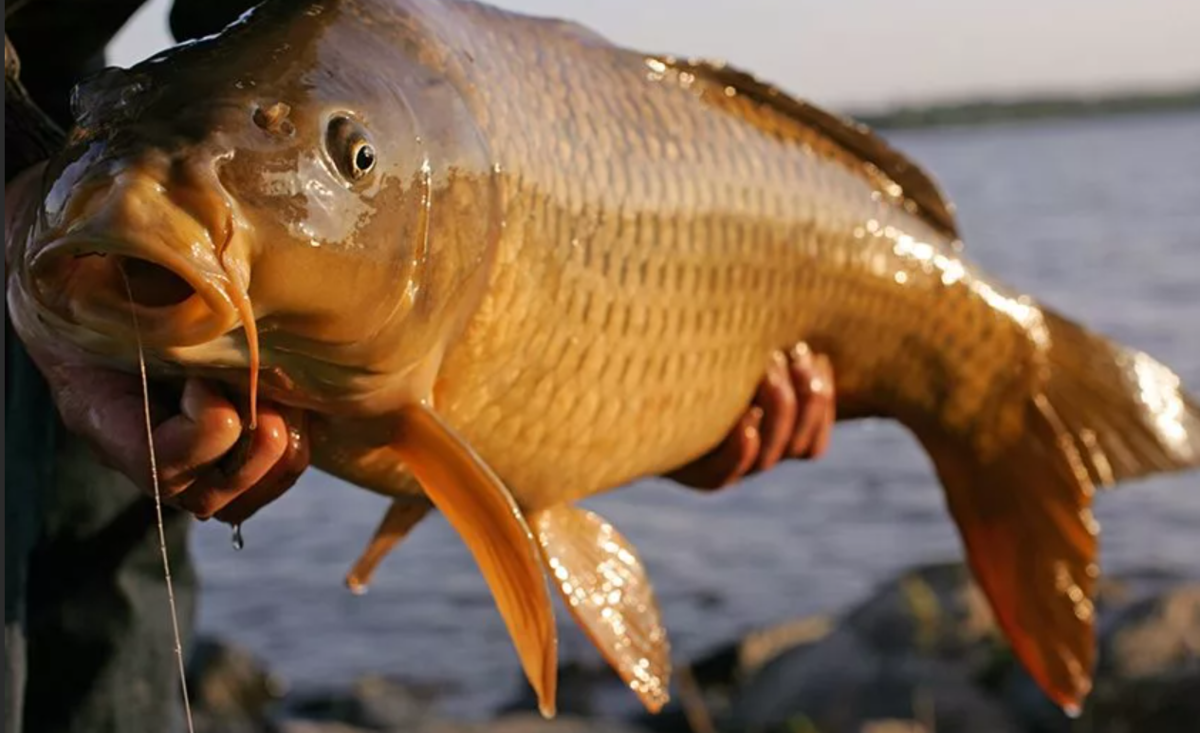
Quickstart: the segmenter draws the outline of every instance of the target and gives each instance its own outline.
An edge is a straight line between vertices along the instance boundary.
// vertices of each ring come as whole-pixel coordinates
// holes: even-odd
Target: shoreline
[[[1148,93],[1130,93],[1091,96],[1073,95],[1052,95],[1006,99],[972,99],[924,104],[901,104],[873,110],[850,110],[847,115],[877,130],[916,130],[955,127],[981,127],[994,125],[1061,120],[1097,119],[1149,114],[1200,111],[1200,86],[1187,89]]]

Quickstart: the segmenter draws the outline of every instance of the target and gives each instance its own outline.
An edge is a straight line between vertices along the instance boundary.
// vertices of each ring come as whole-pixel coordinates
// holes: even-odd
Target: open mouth
[[[31,269],[36,296],[44,306],[68,320],[112,337],[127,336],[133,327],[134,315],[146,343],[179,347],[199,344],[217,337],[235,325],[238,316],[222,289],[194,268],[167,256],[161,260],[125,253],[128,248],[82,241],[60,241],[50,245],[38,255]]]
[[[130,243],[66,239],[51,243],[36,256],[30,267],[35,297],[43,306],[63,318],[115,341],[138,342],[146,346],[173,349],[206,344],[242,324],[248,353],[251,426],[256,420],[257,380],[260,360],[256,321],[248,293],[234,286],[224,271],[209,272],[168,249],[136,246]]]
[[[126,257],[119,257],[115,267],[124,272],[132,302],[144,308],[165,308],[179,305],[197,294],[195,288],[185,279],[163,266],[145,259]]]

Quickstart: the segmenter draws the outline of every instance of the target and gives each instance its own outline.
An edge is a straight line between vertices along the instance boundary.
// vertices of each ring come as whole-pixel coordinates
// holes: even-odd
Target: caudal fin
[[[1093,596],[1097,579],[1098,527],[1090,511],[1095,488],[1129,478],[1200,465],[1200,412],[1196,400],[1183,393],[1178,376],[1146,355],[1126,350],[1057,316],[1047,313],[1049,375],[1042,391],[1030,397],[1024,409],[1024,426],[1020,436],[997,455],[981,460],[960,435],[952,437],[927,427],[917,430],[947,492],[948,503],[965,544],[968,561],[1016,655],[1047,694],[1068,711],[1077,711],[1091,688],[1095,656]]]
[[[1124,348],[1051,312],[1043,311],[1051,342],[1050,350],[1051,376],[1045,392],[1073,438],[1094,483],[1102,486],[1155,473],[1168,472],[1200,466],[1200,402],[1183,391],[1180,377],[1147,354]]]

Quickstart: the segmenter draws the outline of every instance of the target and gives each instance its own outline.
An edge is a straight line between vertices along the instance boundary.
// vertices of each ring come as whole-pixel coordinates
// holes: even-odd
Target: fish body
[[[951,207],[925,172],[863,127],[824,112],[726,65],[625,50],[576,25],[521,16],[458,0],[349,0],[309,3],[268,2],[222,33],[85,85],[76,98],[80,121],[68,151],[50,168],[44,209],[9,282],[9,305],[23,338],[68,341],[94,359],[133,364],[128,309],[137,309],[153,366],[163,375],[207,375],[310,411],[316,466],[397,500],[358,567],[360,580],[433,504],[444,512],[479,560],[546,711],[552,709],[555,644],[542,570],[603,653],[652,710],[664,702],[670,660],[649,581],[634,550],[609,523],[571,506],[578,500],[687,463],[720,442],[747,406],[773,351],[803,342],[831,357],[841,416],[894,418],[912,430],[934,461],[975,572],[1022,662],[1056,702],[1076,707],[1090,688],[1097,527],[1089,509],[1094,489],[1123,479],[1200,464],[1200,410],[1174,374],[1148,356],[1113,344],[1000,284],[966,261]],[[115,287],[120,266],[141,295],[131,306]]]
[[[749,402],[771,351],[804,341],[833,358],[844,411],[936,420],[967,434],[973,420],[1003,422],[1002,414],[983,415],[988,394],[1029,388],[1009,366],[1028,364],[1037,352],[1029,326],[1037,311],[976,275],[960,257],[953,221],[931,182],[914,168],[902,171],[890,150],[865,161],[856,145],[878,145],[864,133],[801,105],[732,70],[620,49],[575,26],[516,16],[476,6],[457,6],[452,42],[471,57],[469,95],[499,170],[504,222],[487,296],[475,319],[443,363],[437,408],[512,483],[523,505],[546,506],[674,468],[715,446]],[[923,209],[892,176],[927,193]],[[849,146],[830,138],[827,127],[855,139]]]

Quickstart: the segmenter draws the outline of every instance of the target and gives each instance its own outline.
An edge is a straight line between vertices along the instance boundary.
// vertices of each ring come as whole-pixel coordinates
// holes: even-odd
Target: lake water
[[[894,134],[893,141],[931,169],[957,202],[969,253],[991,273],[1130,345],[1147,350],[1175,368],[1194,391],[1200,391],[1200,114],[1185,114]],[[829,456],[817,463],[788,465],[719,495],[697,495],[663,482],[647,482],[588,502],[623,531],[640,550],[658,591],[677,656],[687,658],[760,625],[804,614],[839,609],[865,595],[873,585],[910,564],[961,557],[960,546],[929,463],[909,434],[890,424],[866,423],[839,427]],[[226,526],[199,525],[195,538],[202,577],[201,627],[250,647],[296,685],[339,684],[370,671],[455,686],[445,708],[455,714],[477,715],[510,698],[521,682],[515,655],[486,588],[467,552],[440,516],[427,520],[382,567],[369,595],[356,598],[343,589],[342,578],[385,510],[387,501],[312,471],[294,490],[247,525],[245,550],[234,553]],[[1200,472],[1127,485],[1099,499],[1105,572],[1151,568],[1200,577]],[[563,659],[599,659],[560,612]]]

